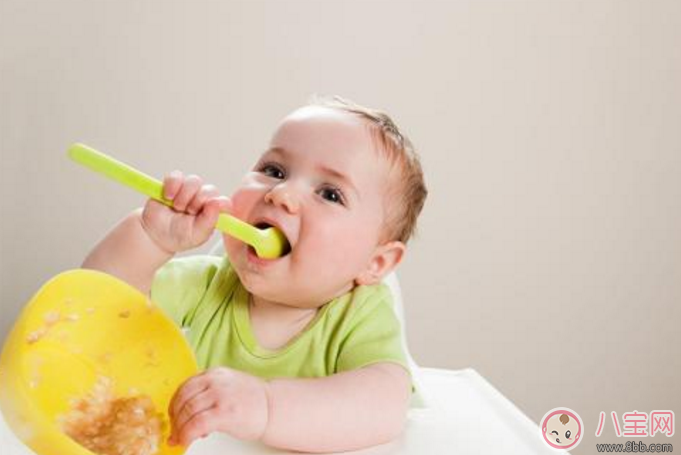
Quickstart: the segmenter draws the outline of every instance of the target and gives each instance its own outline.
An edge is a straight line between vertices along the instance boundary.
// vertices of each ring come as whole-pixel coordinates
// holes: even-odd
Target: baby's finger
[[[215,406],[214,396],[210,390],[204,390],[185,402],[179,412],[175,415],[175,419],[172,422],[172,430],[171,439],[178,440],[182,430],[188,421],[192,419],[195,415],[208,410]]]
[[[206,201],[219,195],[219,191],[215,186],[210,184],[207,184],[202,186],[198,193],[194,197],[188,204],[186,210],[190,215],[195,215],[200,212],[202,208]]]
[[[194,415],[178,432],[173,439],[175,440],[185,447],[189,446],[193,441],[219,429],[220,421],[216,407],[212,407],[212,408]]]
[[[171,400],[168,410],[171,420],[174,420],[185,403],[193,397],[207,389],[211,385],[207,377],[206,379],[205,372],[201,374],[193,377],[186,381],[177,391]]]
[[[196,218],[195,227],[198,232],[208,232],[212,233],[214,229],[221,211],[225,207],[231,207],[231,203],[226,202],[230,200],[223,196],[221,197],[211,199],[204,204],[203,209]]]
[[[180,188],[182,184],[183,179],[183,175],[181,171],[175,170],[169,174],[164,177],[163,186],[163,194],[164,198],[169,200],[173,200]]]
[[[222,196],[218,198],[218,199],[220,203],[220,213],[225,213],[229,214],[232,212],[233,208],[232,200],[228,197]]]
[[[188,204],[194,197],[200,189],[203,183],[202,179],[196,175],[190,175],[185,178],[183,183],[173,201],[173,207],[176,211],[185,212]]]

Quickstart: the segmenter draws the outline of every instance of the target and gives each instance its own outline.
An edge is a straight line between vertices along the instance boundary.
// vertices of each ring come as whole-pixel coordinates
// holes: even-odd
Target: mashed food
[[[91,392],[84,397],[73,401],[70,411],[59,418],[62,430],[78,443],[93,452],[102,455],[152,455],[158,450],[162,435],[163,423],[161,414],[157,412],[151,399],[143,394],[116,398],[113,393],[112,379],[100,376]]]

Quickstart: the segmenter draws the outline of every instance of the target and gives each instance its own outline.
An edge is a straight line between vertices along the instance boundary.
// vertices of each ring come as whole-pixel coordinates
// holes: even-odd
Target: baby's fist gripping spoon
[[[76,162],[104,175],[172,208],[172,202],[163,197],[162,182],[151,177],[125,164],[87,146],[82,144],[73,144],[68,151],[69,157]],[[284,254],[287,248],[287,241],[282,232],[272,226],[261,230],[230,215],[220,213],[215,228],[254,247],[257,254],[260,258],[273,259],[279,257]]]

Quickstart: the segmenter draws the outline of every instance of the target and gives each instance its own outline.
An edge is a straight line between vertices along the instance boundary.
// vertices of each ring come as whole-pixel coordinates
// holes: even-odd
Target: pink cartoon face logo
[[[581,419],[577,413],[567,408],[554,408],[545,415],[542,420],[540,429],[544,440],[550,447],[557,449],[566,449],[576,447],[581,441],[583,425]]]

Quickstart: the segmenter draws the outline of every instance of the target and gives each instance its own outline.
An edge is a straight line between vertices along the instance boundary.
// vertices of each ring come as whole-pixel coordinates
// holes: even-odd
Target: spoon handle
[[[162,182],[126,164],[83,144],[73,144],[68,151],[69,157],[74,161],[90,169],[106,176],[147,196],[172,208],[172,202],[163,197],[162,186]]]
[[[172,208],[173,203],[163,197],[163,186],[162,182],[128,165],[90,147],[82,144],[73,144],[68,151],[69,157],[76,162],[92,170],[102,174],[151,198]],[[216,228],[237,238],[250,244],[254,241],[253,232],[248,232],[256,228],[232,216],[222,213],[216,224]]]

